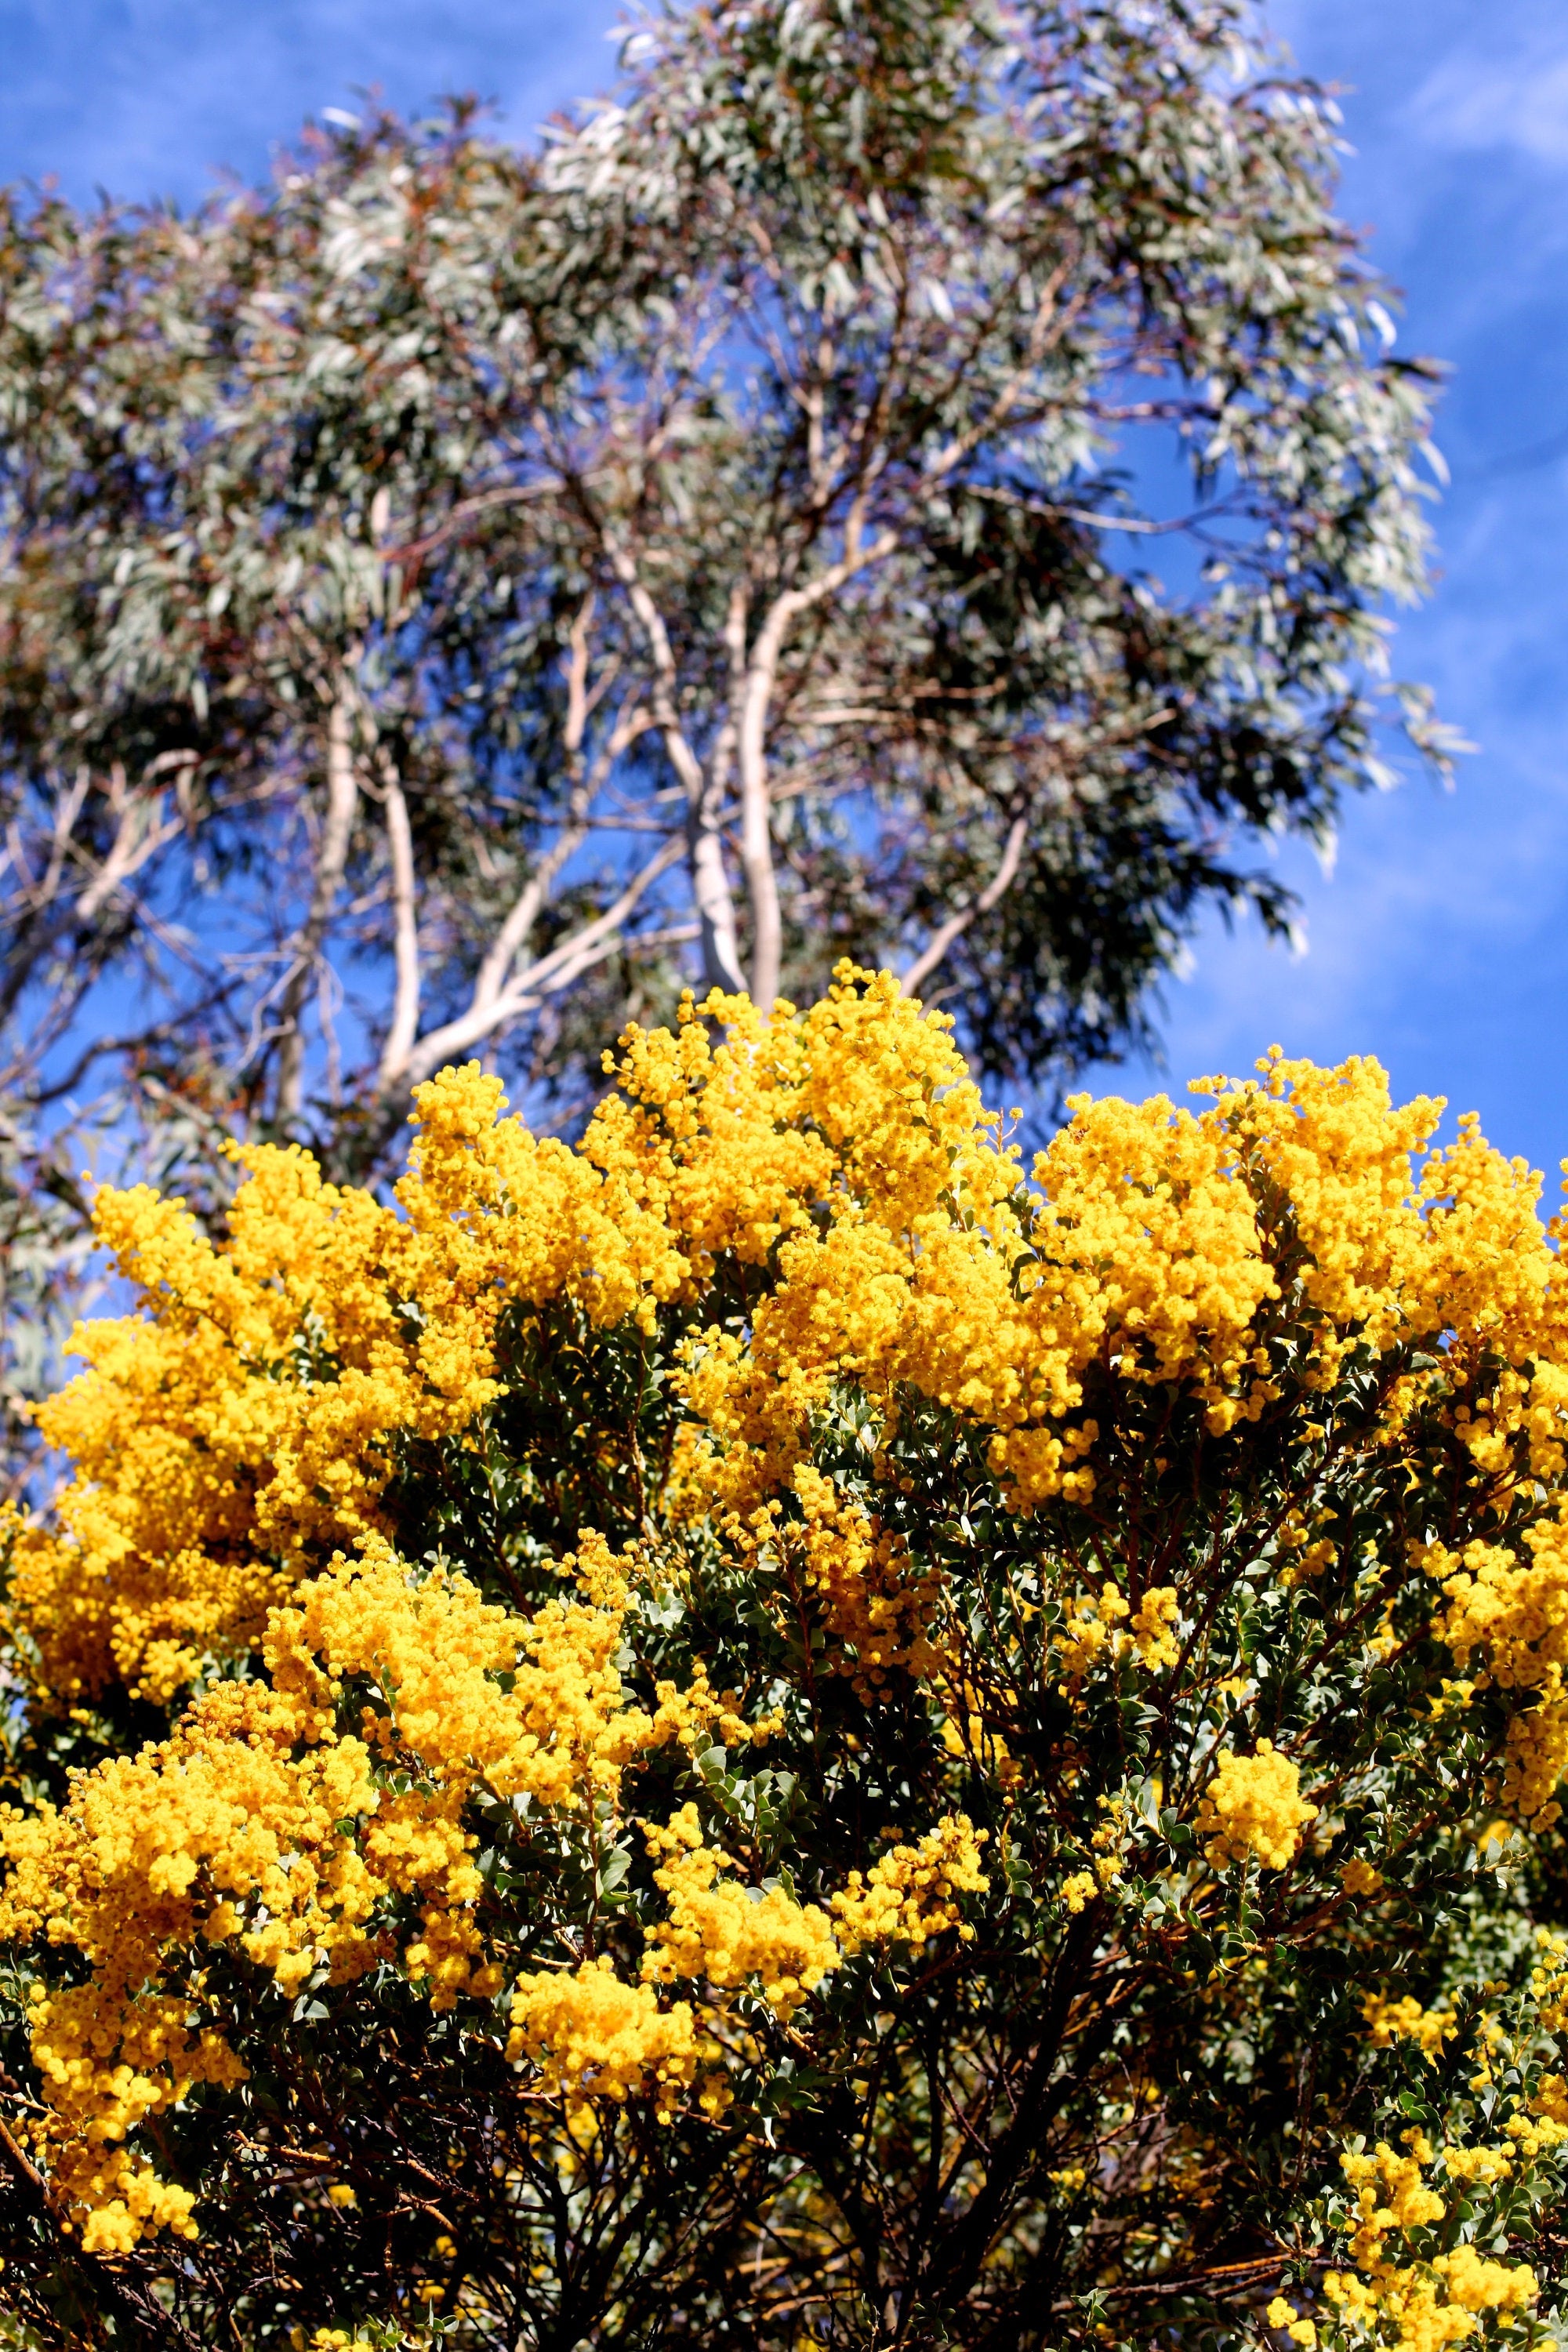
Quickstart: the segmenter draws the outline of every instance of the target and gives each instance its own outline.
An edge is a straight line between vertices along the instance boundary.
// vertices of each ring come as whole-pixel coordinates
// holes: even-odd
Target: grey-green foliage
[[[1325,840],[1344,792],[1381,776],[1373,741],[1387,605],[1423,583],[1417,478],[1432,371],[1393,353],[1384,296],[1333,210],[1334,110],[1244,46],[1246,10],[1166,0],[959,5],[949,0],[721,0],[654,17],[627,40],[620,94],[522,154],[456,117],[411,128],[386,117],[312,139],[267,191],[227,193],[191,219],[13,198],[0,224],[0,786],[8,841],[1,1083],[25,1116],[56,1119],[108,1069],[219,1120],[306,1133],[345,1170],[377,1167],[414,1082],[448,1059],[490,1050],[569,1109],[620,1020],[666,1006],[683,978],[812,994],[839,954],[893,962],[953,1005],[966,1045],[989,1070],[1044,1082],[1147,1031],[1150,992],[1205,905],[1249,906],[1279,932],[1292,902],[1247,845],[1282,828]],[[1420,694],[1402,689],[1403,719],[1429,757],[1447,748]]]

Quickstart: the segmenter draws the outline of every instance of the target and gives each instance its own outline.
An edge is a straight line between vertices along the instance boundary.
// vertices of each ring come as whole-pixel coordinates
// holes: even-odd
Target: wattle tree
[[[628,1030],[579,1147],[531,1136],[476,1064],[429,1079],[395,1198],[330,1183],[299,1147],[253,1146],[221,1235],[149,1188],[100,1192],[94,1216],[132,1301],[76,1336],[85,1368],[44,1410],[42,1433],[68,1466],[47,1510],[10,1521],[5,1614],[12,1688],[0,1976],[0,2299],[26,2346],[879,2347],[1436,2346],[1555,2341],[1567,2103],[1568,1962],[1556,1794],[1568,1756],[1568,1288],[1533,1175],[1426,1100],[1396,1108],[1373,1063],[1325,1070],[1270,1054],[1253,1080],[1201,1082],[1194,1107],[1087,1099],[1027,1169],[937,1013],[847,965],[810,1012],[689,999],[672,1030]]]

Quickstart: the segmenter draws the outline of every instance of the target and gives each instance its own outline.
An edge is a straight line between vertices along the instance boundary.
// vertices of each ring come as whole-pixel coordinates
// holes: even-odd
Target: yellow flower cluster
[[[1266,2309],[1266,2316],[1270,2326],[1283,2330],[1291,2341],[1310,2350],[1318,2342],[1316,2324],[1310,2318],[1297,2316],[1294,2307],[1282,2296],[1275,2296]]]
[[[163,1701],[206,1661],[255,1644],[270,1601],[312,1559],[376,1527],[395,1434],[439,1437],[466,1430],[499,1394],[493,1338],[503,1308],[572,1295],[601,1324],[647,1314],[689,1278],[675,1232],[621,1177],[504,1118],[500,1084],[470,1064],[417,1089],[418,1133],[392,1210],[363,1192],[325,1184],[310,1156],[293,1148],[253,1147],[237,1154],[246,1170],[221,1247],[208,1241],[178,1201],[105,1188],[94,1204],[98,1234],[142,1299],[142,1316],[81,1326],[71,1344],[90,1368],[43,1410],[42,1433],[72,1458],[78,1475],[57,1500],[55,1528],[24,1538],[13,1572],[12,1614],[38,1654],[40,1687],[61,1700],[92,1696],[116,1678]]]
[[[669,1856],[654,1876],[668,1901],[668,1916],[652,1933],[643,1971],[649,1983],[698,1979],[722,1991],[755,1985],[776,2016],[787,2021],[841,1960],[828,1916],[816,1904],[803,1905],[782,1885],[757,1888],[735,1883],[732,1859],[705,1843],[695,1805],[688,1803],[663,1828],[649,1832],[650,1847]]]
[[[97,1226],[143,1308],[76,1334],[89,1369],[44,1411],[44,1435],[76,1465],[49,1523],[18,1538],[9,1612],[42,1695],[68,1706],[120,1682],[163,1703],[200,1674],[257,1646],[268,1607],[338,1548],[377,1528],[396,1444],[467,1432],[498,1395],[497,1319],[571,1299],[596,1324],[651,1326],[663,1304],[700,1307],[720,1255],[775,1267],[747,1329],[698,1328],[682,1373],[689,1412],[674,1474],[692,1509],[752,1512],[807,1467],[811,1423],[838,1381],[857,1381],[893,1427],[902,1385],[972,1420],[1016,1510],[1092,1489],[1098,1428],[1083,1409],[1085,1373],[1099,1363],[1126,1381],[1188,1383],[1219,1431],[1260,1412],[1277,1390],[1258,1321],[1279,1295],[1274,1260],[1287,1244],[1314,1335],[1311,1379],[1328,1387],[1348,1349],[1447,1333],[1443,1370],[1410,1376],[1393,1411],[1410,1412],[1435,1380],[1460,1390],[1480,1353],[1504,1374],[1450,1412],[1478,1465],[1500,1465],[1518,1434],[1542,1473],[1560,1470],[1568,1420],[1568,1308],[1534,1179],[1463,1125],[1458,1143],[1415,1168],[1441,1106],[1392,1107],[1382,1071],[1360,1059],[1331,1071],[1270,1055],[1260,1084],[1204,1083],[1206,1108],[1076,1099],[1070,1122],[1025,1176],[938,1015],[921,1013],[890,979],[846,968],[822,1004],[763,1019],[742,998],[686,1005],[677,1032],[627,1032],[608,1095],[577,1150],[529,1136],[478,1066],[446,1072],[417,1091],[417,1137],[394,1205],[328,1182],[299,1150],[249,1149],[226,1239],[213,1244],[181,1206],[142,1189],[98,1196]],[[880,1530],[856,1537],[837,1507],[795,1486],[811,1535],[812,1568],[857,1673],[869,1678],[919,1652],[921,1620]],[[1132,1631],[1145,1663],[1169,1663],[1162,1629],[1145,1618]],[[1321,1572],[1322,1541],[1281,1574]],[[1521,1794],[1541,1779],[1521,1750]]]
[[[950,1816],[914,1845],[896,1844],[865,1874],[853,1870],[843,1892],[833,1895],[831,1905],[846,1950],[852,1952],[872,1942],[903,1941],[918,1946],[933,1937],[956,1928],[961,1940],[972,1939],[974,1930],[962,1921],[956,1897],[963,1893],[985,1893],[990,1882],[980,1867],[980,1848],[986,1833],[977,1832],[965,1815]]]
[[[1152,1587],[1147,1590],[1131,1619],[1130,1630],[1141,1662],[1152,1671],[1177,1664],[1181,1651],[1174,1633],[1180,1616],[1180,1597],[1174,1587]]]
[[[129,2145],[198,2085],[237,2084],[243,2064],[206,2005],[202,1965],[219,1947],[292,1995],[395,1962],[440,2006],[509,1999],[507,2050],[568,2113],[636,2098],[723,2112],[729,2021],[748,1998],[786,2026],[851,1954],[966,1932],[963,1899],[986,1892],[979,1832],[952,1812],[812,1902],[725,1851],[692,1804],[647,1828],[664,1912],[622,1973],[581,1937],[564,1965],[507,1977],[482,1927],[475,1801],[550,1815],[562,1837],[625,1830],[630,1778],[656,1749],[761,1738],[769,1723],[695,1669],[634,1704],[622,1648],[640,1562],[583,1537],[571,1591],[524,1618],[493,1606],[458,1575],[412,1573],[390,1549],[387,1485],[411,1440],[472,1444],[503,1391],[499,1329],[563,1303],[600,1330],[686,1331],[673,1372],[687,1419],[652,1514],[694,1521],[797,1605],[806,1654],[871,1697],[925,1681],[953,1758],[984,1756],[1008,1798],[1020,1775],[937,1616],[947,1601],[890,1525],[812,1459],[821,1414],[852,1383],[870,1473],[882,1479],[911,1393],[966,1422],[1014,1513],[1092,1497],[1108,1457],[1089,1402],[1183,1391],[1216,1436],[1262,1415],[1303,1332],[1308,1387],[1328,1391],[1349,1357],[1440,1339],[1385,1406],[1388,1438],[1430,1408],[1486,1478],[1559,1478],[1568,1460],[1568,1295],[1530,1171],[1488,1149],[1473,1124],[1418,1168],[1441,1106],[1394,1108],[1377,1066],[1267,1062],[1258,1084],[1204,1083],[1201,1108],[1083,1099],[1028,1174],[970,1078],[945,1019],[847,966],[823,1004],[762,1016],[741,998],[685,1004],[675,1032],[628,1032],[580,1149],[531,1137],[477,1065],[420,1087],[411,1162],[390,1203],[328,1182],[298,1150],[250,1149],[223,1241],[145,1189],[99,1195],[97,1226],[140,1307],[76,1334],[85,1370],[43,1413],[42,1433],[73,1465],[47,1521],[16,1532],[5,1610],[37,1703],[64,1710],[116,1690],[163,1705],[205,1690],[165,1740],[78,1779],[62,1808],[4,1816],[0,1937],[65,1963],[34,2001],[33,2051],[51,2112],[37,2145],[91,2245],[121,2251],[151,2228],[194,2229],[189,2200]],[[1435,1629],[1467,1671],[1520,1697],[1503,1796],[1541,1826],[1568,1759],[1568,1517],[1520,1539],[1419,1554],[1443,1597]],[[1182,1657],[1177,1587],[1120,1590],[1115,1559],[1044,1572],[1065,1689],[1114,1662],[1166,1672]],[[1211,1864],[1289,1865],[1317,1811],[1268,1739],[1218,1757],[1197,1820]],[[1408,2315],[1503,2309],[1518,2278],[1458,2250],[1408,2288]],[[1368,2162],[1359,2263],[1428,2196],[1417,2158]],[[1115,1882],[1129,1831],[1116,1810],[1059,1894],[1070,1912]],[[1282,1582],[1325,1575],[1336,1551],[1305,1505],[1276,1545]],[[754,1271],[744,1321],[713,1303],[720,1262]],[[1368,2013],[1373,2037],[1442,2032],[1402,2001]],[[1376,1871],[1349,1863],[1345,1888],[1373,1892]],[[1405,2312],[1390,2273],[1377,2312]]]
[[[1568,2030],[1568,1937],[1538,1930],[1537,1937],[1537,1957],[1531,1974],[1531,1993],[1539,2011],[1542,2026],[1548,2033],[1560,2034]]]
[[[1254,1855],[1266,1868],[1287,1868],[1298,1851],[1303,1828],[1317,1817],[1318,1810],[1300,1797],[1299,1768],[1292,1760],[1277,1753],[1270,1740],[1261,1738],[1251,1757],[1226,1751],[1217,1758],[1215,1776],[1204,1795],[1196,1825],[1199,1833],[1208,1840],[1205,1853],[1216,1869]]]
[[[121,2251],[161,2225],[191,2233],[191,2199],[121,2145],[146,2116],[181,2103],[195,2084],[236,2084],[246,2071],[221,2031],[201,2023],[204,1948],[230,1945],[290,1994],[308,1983],[347,1980],[395,1958],[440,2010],[500,1990],[503,1971],[485,1955],[476,1911],[482,1889],[464,1808],[476,1790],[527,1801],[563,1818],[619,1804],[626,1768],[652,1748],[704,1736],[722,1705],[662,1684],[656,1713],[627,1703],[616,1663],[627,1590],[625,1566],[587,1536],[574,1564],[585,1598],[552,1601],[524,1620],[484,1601],[466,1580],[437,1570],[419,1580],[374,1536],[271,1613],[262,1650],[271,1681],[222,1684],[191,1709],[171,1739],[78,1778],[65,1811],[0,1815],[0,1848],[11,1867],[0,1909],[0,1938],[72,1948],[90,1964],[86,1984],[34,1990],[32,2050],[52,2112],[45,2133],[56,2181],[94,2248]],[[681,1979],[703,1985],[705,2011],[752,1990],[785,2022],[843,1958],[874,1938],[918,1942],[959,1927],[958,1895],[984,1890],[976,1834],[962,1816],[889,1854],[836,1901],[842,1948],[828,1913],[782,1887],[738,1883],[731,1858],[706,1844],[694,1804],[649,1833],[668,1914],[650,1932],[640,1983],[621,1981],[607,1960],[520,1975],[510,1989],[510,2058],[537,2069],[541,2092],[580,2115],[592,2100],[647,2093],[665,2120],[688,2091],[714,2116],[731,2102],[721,2057],[689,2001],[662,2006],[655,1988]],[[395,1921],[411,1909],[419,1926],[401,1946]]]
[[[1097,1662],[1134,1656],[1152,1672],[1177,1664],[1180,1654],[1174,1630],[1180,1619],[1180,1597],[1174,1587],[1153,1587],[1145,1591],[1135,1612],[1114,1583],[1107,1580],[1098,1593],[1078,1593],[1067,1601],[1058,1654],[1064,1676],[1063,1692],[1075,1692]],[[1127,1632],[1119,1630],[1130,1619]]]
[[[1440,2219],[1446,2210],[1443,2196],[1425,2183],[1422,2168],[1434,2161],[1430,2145],[1418,2132],[1405,2135],[1410,2153],[1400,2157],[1384,2142],[1379,2142],[1372,2154],[1347,2153],[1341,2157],[1341,2168],[1355,2191],[1358,2221],[1352,2251],[1359,2266],[1369,2269],[1382,2261],[1386,2236],[1395,2229],[1405,2231]]]
[[[202,2001],[201,1948],[230,1944],[290,1994],[314,1977],[346,1981],[395,1957],[440,2009],[500,1989],[473,1915],[481,1889],[463,1808],[477,1788],[570,1814],[618,1795],[625,1769],[643,1751],[691,1736],[692,1706],[671,1690],[654,1715],[626,1703],[616,1663],[626,1588],[603,1544],[585,1540],[577,1566],[591,1599],[551,1602],[526,1621],[485,1602],[466,1580],[437,1571],[421,1583],[373,1536],[360,1561],[338,1560],[271,1616],[263,1649],[272,1682],[221,1684],[192,1709],[169,1740],[78,1778],[65,1811],[0,1815],[0,1849],[12,1867],[0,1905],[0,1937],[73,1948],[91,1965],[85,1985],[39,1993],[33,2009],[32,2051],[52,2105],[56,2178],[67,2198],[88,2211],[90,2243],[124,2246],[149,2226],[186,2224],[190,2200],[159,2184],[120,2146],[145,2115],[180,2103],[195,2083],[234,2084],[245,2071],[220,2032],[186,2024]],[[389,1911],[400,1899],[420,1924],[400,1950]],[[358,1696],[358,1731],[338,1730],[338,1709]],[[679,2021],[660,2029],[679,2054]]]
[[[1362,2013],[1369,2028],[1369,2041],[1373,2048],[1386,2048],[1401,2039],[1414,2042],[1429,2061],[1440,2057],[1445,2040],[1451,2039],[1457,2028],[1453,2009],[1425,2010],[1412,1995],[1395,2000],[1373,1995],[1362,2004]]]
[[[857,1503],[841,1496],[834,1482],[808,1463],[795,1466],[790,1482],[801,1513],[798,1519],[785,1517],[784,1502],[773,1496],[749,1514],[730,1513],[724,1529],[740,1558],[781,1569],[781,1585],[819,1612],[829,1641],[824,1659],[832,1672],[846,1675],[864,1696],[883,1690],[896,1672],[924,1676],[938,1664],[942,1653],[928,1633],[937,1600],[936,1581],[915,1571],[905,1543]]]
[[[1117,1655],[1117,1627],[1130,1613],[1130,1606],[1114,1583],[1107,1580],[1099,1594],[1075,1594],[1068,1601],[1058,1654],[1065,1679],[1061,1686],[1064,1692],[1075,1691],[1102,1654]]]
[[[78,1781],[66,1811],[4,1818],[0,1842],[12,1870],[0,1907],[0,1935],[76,1949],[93,1968],[86,1984],[38,1994],[31,2011],[32,2052],[52,2108],[56,2182],[68,2200],[89,2210],[88,2243],[120,2248],[172,2217],[144,2167],[119,2145],[146,2114],[181,2103],[195,2082],[236,2083],[245,2071],[219,2032],[190,2025],[184,1985],[163,1982],[165,1958],[238,1936],[289,1987],[358,1929],[374,1900],[362,1860],[335,1825],[374,1802],[363,1745],[355,1740],[291,1757],[301,1729],[296,1707],[259,1685],[224,1685],[167,1742],[133,1759],[115,1759]],[[237,1895],[251,1902],[248,1918],[234,1904]]]
[[[1448,2200],[1423,2177],[1442,2158],[1446,2174],[1461,2191],[1472,2183],[1506,2177],[1513,2159],[1512,2150],[1435,2148],[1420,2131],[1405,2134],[1408,2154],[1399,2155],[1381,2140],[1371,2153],[1346,2153],[1340,2160],[1347,2180],[1356,2193],[1356,2219],[1351,2251],[1360,2275],[1331,2270],[1324,2278],[1324,2294],[1357,2334],[1394,2352],[1441,2352],[1441,2347],[1465,2341],[1478,2332],[1483,2313],[1514,2315],[1527,2309],[1540,2293],[1535,2273],[1529,2265],[1500,2263],[1465,2242],[1424,2259],[1402,2263],[1390,2257],[1389,2241],[1445,2220]]]
[[[1531,1704],[1512,1720],[1501,1800],[1542,1830],[1561,1816],[1554,1792],[1568,1764],[1568,1526],[1560,1510],[1553,1517],[1523,1531],[1524,1558],[1501,1546],[1472,1540],[1458,1557],[1439,1543],[1426,1548],[1419,1557],[1427,1573],[1441,1582],[1449,1605],[1436,1626],[1462,1667],[1478,1653],[1483,1664],[1472,1687],[1483,1688],[1489,1683],[1531,1695]]]
[[[1541,2075],[1534,2094],[1528,2103],[1528,2112],[1512,2116],[1504,2127],[1522,2159],[1528,2160],[1568,2144],[1568,2079],[1555,2073]]]
[[[1132,1380],[1195,1374],[1219,1408],[1254,1312],[1274,1288],[1222,1116],[1200,1120],[1159,1098],[1145,1106],[1079,1101],[1072,1124],[1035,1163],[1036,1193],[1024,1197],[1016,1155],[985,1113],[941,1017],[919,1015],[889,979],[847,974],[798,1031],[810,1054],[806,1100],[837,1150],[826,1229],[802,1226],[780,1245],[781,1281],[758,1309],[749,1350],[716,1329],[693,1351],[687,1391],[739,1492],[766,1490],[786,1479],[800,1454],[800,1431],[842,1376],[885,1398],[901,1382],[994,1430],[991,1461],[1024,1509],[1056,1493],[1089,1492],[1093,1424],[1063,1425],[1082,1402],[1082,1372],[1103,1351]]]
[[[663,2010],[649,1985],[628,1985],[616,1977],[611,1961],[603,1956],[596,1963],[583,1963],[574,1973],[543,1971],[521,1975],[512,1988],[507,2058],[516,2063],[533,2063],[544,2095],[566,2094],[568,2114],[578,2114],[592,2097],[605,2096],[618,2104],[653,2085],[658,2120],[668,2123],[682,2091],[695,2081],[703,2050],[689,2003],[681,2001]],[[710,2112],[721,2111],[724,2095],[709,2093],[702,2103]]]

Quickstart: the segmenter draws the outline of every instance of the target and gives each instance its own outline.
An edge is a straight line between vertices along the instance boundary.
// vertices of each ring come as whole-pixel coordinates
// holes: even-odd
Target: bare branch
[[[899,535],[889,528],[867,545],[860,544],[858,513],[851,515],[845,556],[805,586],[788,591],[774,600],[756,641],[746,672],[739,739],[742,821],[742,860],[749,887],[754,937],[752,997],[763,1011],[770,1011],[776,997],[782,954],[783,924],[773,853],[765,729],[780,657],[790,625],[802,614],[828,598],[858,573],[893,551]]]
[[[687,794],[687,845],[701,939],[704,972],[710,985],[733,992],[744,992],[745,982],[741,969],[732,898],[725,869],[714,793],[681,727],[676,705],[676,667],[664,620],[626,550],[606,539],[606,551],[647,639],[654,667],[653,712],[672,766]]]
[[[516,977],[504,993],[484,1005],[470,1004],[468,1011],[422,1039],[408,1059],[404,1075],[408,1084],[417,1084],[446,1062],[490,1035],[523,1013],[534,1009],[542,995],[556,992],[584,966],[592,949],[613,939],[647,890],[683,855],[683,840],[675,835],[640,869],[605,912]]]
[[[47,904],[56,895],[76,823],[89,785],[89,772],[84,764],[78,772],[72,784],[56,812],[49,864],[34,901],[36,905]],[[18,873],[22,871],[21,860],[18,856]]]
[[[969,905],[939,927],[920,956],[901,978],[904,994],[912,995],[941,963],[952,944],[979,917],[990,911],[1003,897],[1016,876],[1027,833],[1026,817],[1020,814],[1011,825],[996,876]]]
[[[277,1108],[280,1119],[296,1116],[300,1105],[303,1074],[302,1012],[331,916],[345,870],[358,800],[358,779],[353,746],[354,698],[346,679],[342,679],[330,709],[327,740],[328,802],[310,908],[295,939],[293,960],[279,1001],[277,1027],[282,1039],[279,1066]]]
[[[79,901],[77,914],[82,922],[92,922],[104,905],[168,842],[186,829],[183,814],[159,824],[164,796],[160,791],[150,802],[130,793],[123,768],[116,763],[110,773],[110,798],[120,814],[115,839],[98,876]]]
[[[393,1015],[381,1058],[380,1083],[384,1091],[390,1077],[403,1066],[416,1037],[421,986],[416,901],[416,882],[411,831],[405,797],[390,759],[384,754],[380,762],[384,790],[388,843],[392,864],[395,923],[395,991]]]
[[[470,1004],[477,1011],[496,1003],[563,867],[588,835],[590,807],[625,751],[654,724],[635,701],[623,714],[590,770],[584,771],[582,754],[588,719],[602,690],[588,691],[588,635],[595,603],[590,595],[578,615],[571,635],[567,670],[569,700],[565,748],[574,782],[565,824],[554,845],[540,861],[518,898],[480,966]]]

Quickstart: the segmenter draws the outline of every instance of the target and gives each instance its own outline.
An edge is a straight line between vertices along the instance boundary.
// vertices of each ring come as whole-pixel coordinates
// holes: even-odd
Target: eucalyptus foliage
[[[313,137],[268,190],[227,192],[192,217],[12,198],[0,239],[0,697],[9,920],[0,984],[12,1087],[72,1100],[107,1062],[149,1069],[230,1121],[261,1115],[373,1167],[415,1083],[457,1053],[493,1047],[565,1100],[627,1010],[668,1005],[691,950],[707,982],[811,996],[843,950],[902,963],[955,1006],[965,1042],[988,1069],[1039,1080],[1146,1033],[1150,992],[1205,904],[1250,908],[1282,932],[1290,898],[1247,846],[1284,829],[1325,842],[1344,792],[1384,779],[1374,733],[1386,605],[1423,582],[1417,479],[1433,371],[1394,353],[1386,294],[1331,209],[1336,114],[1325,97],[1247,48],[1238,6],[764,4],[659,15],[628,37],[620,92],[524,153],[475,126],[374,121]],[[1445,744],[1410,690],[1403,712],[1428,754]]]

